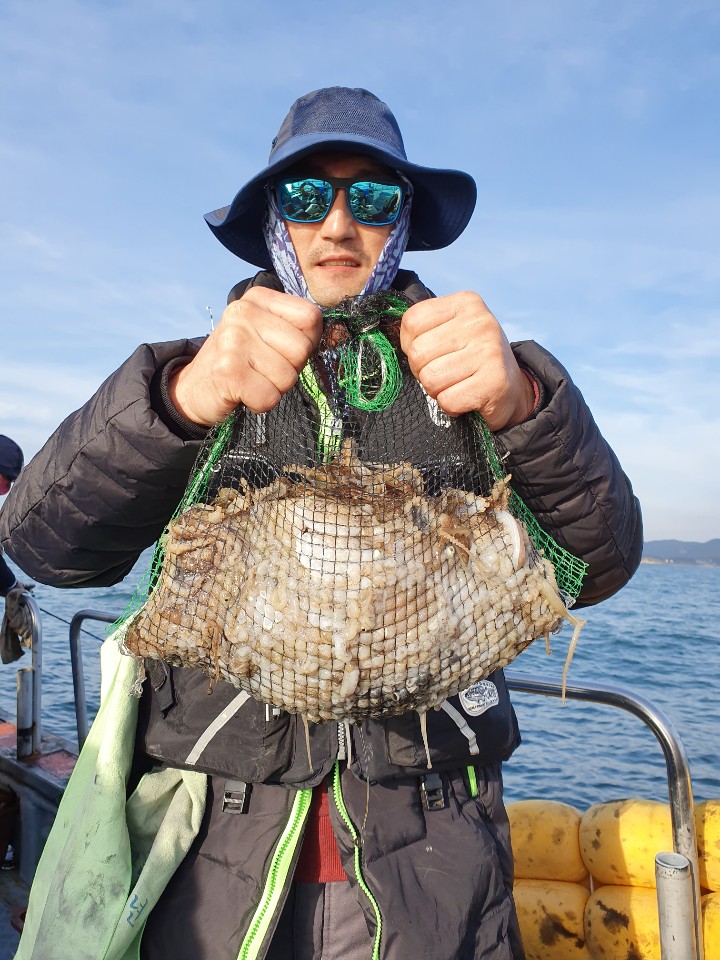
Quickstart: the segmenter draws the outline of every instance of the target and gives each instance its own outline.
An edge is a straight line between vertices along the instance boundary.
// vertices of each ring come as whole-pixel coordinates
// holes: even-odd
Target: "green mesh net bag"
[[[559,629],[565,618],[580,626],[567,609],[580,587],[585,566],[550,540],[511,488],[489,430],[477,415],[448,418],[412,376],[399,345],[399,323],[407,303],[395,294],[382,293],[326,311],[322,342],[295,386],[272,411],[258,416],[239,409],[216,427],[201,453],[182,502],[158,544],[146,602],[127,617],[124,645],[136,658],[162,658],[173,666],[200,667],[212,678],[227,680],[261,701],[314,721],[359,719],[430,709],[512,661],[530,642]]]

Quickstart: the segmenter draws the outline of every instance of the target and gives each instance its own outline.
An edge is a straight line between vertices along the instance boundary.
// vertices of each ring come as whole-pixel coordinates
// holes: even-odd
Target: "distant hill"
[[[714,539],[703,543],[681,541],[677,540],[663,540],[649,541],[644,544],[643,555],[643,563],[670,563],[704,565],[720,566],[720,539]]]

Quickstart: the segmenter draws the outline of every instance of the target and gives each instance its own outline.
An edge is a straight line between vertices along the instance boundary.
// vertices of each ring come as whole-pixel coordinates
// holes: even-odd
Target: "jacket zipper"
[[[369,888],[362,874],[361,849],[358,833],[349,815],[343,799],[340,778],[340,763],[336,760],[333,771],[333,798],[339,813],[351,836],[354,847],[354,869],[358,884],[372,905],[376,919],[376,931],[373,945],[372,960],[379,960],[379,953],[382,930],[382,917],[378,903]]]
[[[280,837],[272,859],[261,898],[239,952],[237,960],[256,960],[272,920],[280,906],[281,897],[287,881],[312,798],[312,789],[303,789],[298,791],[293,803],[289,819]]]

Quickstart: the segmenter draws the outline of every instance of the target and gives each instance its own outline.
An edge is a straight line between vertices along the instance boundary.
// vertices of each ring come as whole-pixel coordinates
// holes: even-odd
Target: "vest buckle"
[[[222,804],[222,811],[237,814],[242,814],[247,812],[249,802],[249,798],[252,788],[252,784],[238,780],[227,780],[225,784],[225,789]]]
[[[421,778],[420,785],[420,793],[422,805],[425,810],[430,811],[439,810],[445,808],[446,803],[442,778],[439,773],[429,773]]]

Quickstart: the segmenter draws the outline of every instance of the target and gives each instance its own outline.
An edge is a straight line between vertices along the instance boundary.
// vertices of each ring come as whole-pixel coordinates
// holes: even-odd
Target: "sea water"
[[[620,686],[650,701],[674,725],[688,757],[695,800],[720,797],[720,568],[645,564],[618,595],[577,613],[587,620],[570,668],[569,685]],[[524,742],[505,766],[506,799],[541,797],[563,800],[584,809],[594,802],[626,797],[668,800],[668,782],[663,752],[655,736],[641,720],[619,708],[569,700],[563,706],[558,699],[516,692],[513,696]],[[72,740],[77,740],[69,648],[69,622],[79,610],[98,610],[120,616],[151,562],[148,550],[122,585],[104,589],[61,590],[37,584],[34,593],[43,617],[43,657],[42,728]],[[560,681],[572,629],[568,623],[552,640],[552,655],[547,655],[543,639],[521,654],[507,672],[556,683]],[[86,619],[81,640],[88,709],[93,717],[99,702],[99,644],[106,635],[106,624]],[[28,654],[15,664],[0,667],[0,706],[6,715],[15,715],[16,670],[30,664]]]

